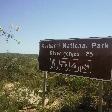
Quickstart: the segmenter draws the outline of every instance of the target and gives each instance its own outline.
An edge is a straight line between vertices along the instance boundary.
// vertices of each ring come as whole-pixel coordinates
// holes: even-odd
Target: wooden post
[[[104,110],[102,109],[103,103],[103,97],[102,99],[103,93],[103,80],[102,80],[100,81],[99,82],[99,99],[98,108],[98,112],[102,112]]]
[[[111,84],[111,88],[112,86],[112,68],[111,71],[111,80],[110,78]],[[109,112],[112,112],[112,108],[110,108]]]
[[[43,89],[43,93],[42,104],[44,108],[45,106],[45,100],[46,90],[46,86],[47,80],[46,82],[47,76],[47,72],[44,72],[44,76]]]
[[[111,70],[111,79],[110,80],[112,85],[112,68]]]

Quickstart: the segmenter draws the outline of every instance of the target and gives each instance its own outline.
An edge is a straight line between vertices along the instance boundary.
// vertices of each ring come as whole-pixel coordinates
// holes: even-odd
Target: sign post
[[[39,69],[43,71],[53,72],[73,75],[86,77],[98,79],[102,80],[99,83],[99,99],[98,112],[102,112],[102,107],[103,99],[102,101],[103,89],[103,80],[111,80],[112,82],[112,69],[111,71],[112,65],[112,38],[106,37],[108,38],[95,38],[77,39],[59,40],[52,40],[54,39],[48,40],[44,40],[40,41],[39,61]],[[44,76],[43,95],[43,105],[44,107],[45,96],[46,86],[46,82],[47,72],[45,72]]]
[[[111,81],[110,79],[111,83],[111,88],[112,86],[112,68],[111,71]],[[110,112],[112,112],[112,106],[109,111]]]
[[[43,107],[45,107],[45,103],[46,91],[46,86],[47,80],[46,82],[47,76],[47,72],[45,70],[44,75],[43,88],[43,94],[42,103]]]
[[[98,112],[102,112],[103,108],[102,110],[103,104],[103,96],[102,98],[103,94],[103,80],[100,80],[99,83],[99,97],[98,108]]]

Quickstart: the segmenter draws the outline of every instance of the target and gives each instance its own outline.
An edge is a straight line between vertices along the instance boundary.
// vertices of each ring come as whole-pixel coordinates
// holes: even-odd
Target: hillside
[[[38,65],[38,55],[34,54],[25,54],[5,53],[0,53],[0,108],[0,112],[5,112],[5,110],[8,112],[18,112],[21,110],[27,110],[27,108],[32,109],[36,112],[97,112],[98,108],[99,82],[100,81],[81,77],[62,75],[61,73],[61,75],[53,73],[49,73],[48,76],[47,81],[46,100],[46,104],[44,109],[42,105],[42,100],[43,80],[43,73],[39,70]],[[104,84],[103,93],[103,109],[105,112],[109,112],[111,107],[112,107],[112,86],[110,81],[104,81],[103,84]]]

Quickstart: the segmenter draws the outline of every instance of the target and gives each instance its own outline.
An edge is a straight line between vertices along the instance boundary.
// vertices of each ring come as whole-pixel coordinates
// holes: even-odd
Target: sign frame
[[[41,40],[40,42],[39,59],[39,69],[43,71],[53,72],[62,74],[66,74],[78,76],[83,77],[87,77],[91,78],[96,79],[110,80],[111,78],[112,59],[112,47],[111,42],[112,44],[112,38],[108,37],[104,38],[99,38],[93,37],[95,38],[83,38],[65,39],[49,39]],[[74,57],[76,57],[73,59],[78,59],[76,58],[77,56],[79,60],[80,57],[82,58],[80,63],[83,63],[81,62],[87,59],[85,58],[90,59],[96,63],[97,64],[93,64],[92,66],[94,69],[91,70],[95,70],[95,73],[87,73],[85,74],[80,72],[80,75],[78,71],[78,73],[69,72],[65,72],[65,69],[58,71],[60,70],[55,70],[56,68],[52,70],[49,69],[50,62],[49,64],[50,57],[53,57],[57,59],[61,57],[70,59]],[[83,55],[85,52],[86,51],[87,51],[90,50],[87,56]],[[74,50],[79,52],[79,54],[78,53],[74,53],[73,54]],[[60,60],[62,65],[64,62],[64,60]],[[65,53],[70,55],[67,55],[61,56]],[[104,76],[105,74],[109,76],[108,77]],[[96,66],[95,69],[93,66]],[[81,69],[80,67],[77,69]],[[56,62],[57,64],[56,60],[54,63]],[[71,63],[73,62],[71,61],[70,61]],[[78,61],[77,61],[78,63],[80,62]],[[85,67],[87,67],[86,64]],[[80,56],[78,56],[79,55],[80,53]],[[61,62],[63,61],[63,63]],[[88,57],[89,55],[89,58]]]

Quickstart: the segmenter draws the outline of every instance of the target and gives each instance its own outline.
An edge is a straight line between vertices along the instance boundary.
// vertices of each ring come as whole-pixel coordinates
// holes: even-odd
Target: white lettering
[[[70,43],[63,43],[62,46],[62,48],[69,49],[70,48],[74,49],[75,48],[81,48],[79,49],[83,48],[81,49],[87,48],[86,44],[82,44]]]
[[[99,48],[97,49],[102,48],[109,48],[109,45],[106,43],[92,43],[92,48]]]

